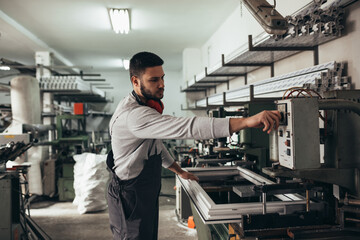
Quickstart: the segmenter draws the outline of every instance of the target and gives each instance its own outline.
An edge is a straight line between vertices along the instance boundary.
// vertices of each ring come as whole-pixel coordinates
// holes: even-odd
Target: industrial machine
[[[187,206],[186,200],[190,203],[199,239],[360,239],[360,149],[360,90],[351,90],[351,79],[344,70],[346,63],[332,62],[318,64],[317,45],[321,44],[320,38],[327,38],[325,42],[341,35],[344,12],[343,6],[350,1],[332,1],[323,9],[322,4],[327,1],[316,1],[287,18],[287,25],[279,22],[278,28],[270,29],[276,14],[274,7],[264,1],[243,1],[254,17],[258,20],[274,41],[267,46],[253,47],[251,40],[247,49],[226,61],[222,57],[222,65],[205,72],[205,78],[196,79],[194,87],[204,87],[213,77],[228,76],[239,66],[238,72],[241,73],[241,66],[256,65],[256,61],[262,59],[264,63],[268,55],[272,57],[271,64],[283,58],[276,56],[295,49],[288,48],[293,42],[300,46],[313,36],[314,66],[278,76],[263,80],[218,94],[195,101],[195,110],[211,109],[209,116],[216,117],[247,117],[266,109],[277,109],[281,115],[280,126],[269,135],[261,133],[260,129],[246,129],[226,139],[215,139],[197,142],[199,153],[195,158],[198,163],[196,168],[186,168],[200,178],[199,182],[177,179],[179,185],[189,198],[181,196],[182,206]],[[229,69],[232,62],[234,67]]]
[[[261,159],[261,155],[255,155],[244,164],[244,158],[240,157],[241,161],[232,160],[232,166],[208,166],[204,168],[186,168],[199,177],[200,183],[178,179],[189,198],[198,230],[199,239],[221,239],[227,237],[270,239],[274,238],[291,239],[322,239],[330,236],[336,239],[356,239],[360,233],[359,223],[360,187],[359,171],[360,167],[359,148],[360,141],[357,135],[360,131],[360,90],[341,90],[327,91],[318,96],[303,88],[296,88],[296,97],[289,97],[274,102],[282,117],[279,128],[274,130],[276,141],[271,141],[272,146],[268,146],[264,164],[254,165],[253,161]],[[243,156],[248,152],[238,148],[238,155]],[[270,155],[276,155],[276,161],[268,159]],[[307,92],[305,97],[299,94]]]
[[[29,211],[29,200],[30,196],[27,179],[28,170],[31,165],[27,163],[20,164],[16,163],[11,164],[11,167],[7,167],[7,162],[13,161],[33,146],[36,141],[31,134],[16,134],[12,135],[6,134],[0,134],[0,191],[1,189],[0,200],[1,204],[0,209],[0,218],[2,219],[0,223],[0,239],[50,239],[42,229],[31,219]]]
[[[197,141],[199,153],[199,156],[195,157],[196,166],[215,166],[224,165],[227,163],[236,162],[237,165],[245,165],[250,166],[255,169],[260,169],[268,164],[269,158],[269,139],[266,134],[259,129],[245,129],[229,138],[214,139],[201,141]],[[250,102],[245,103],[238,109],[230,111],[225,110],[224,107],[220,107],[215,110],[209,110],[209,117],[218,117],[222,118],[229,117],[246,117],[254,115],[264,110],[275,110],[275,104],[271,98],[266,100]]]

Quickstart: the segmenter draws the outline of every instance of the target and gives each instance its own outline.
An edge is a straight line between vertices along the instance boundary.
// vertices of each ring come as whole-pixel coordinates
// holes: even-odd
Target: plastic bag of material
[[[73,204],[77,205],[78,212],[81,214],[88,212],[92,212],[104,210],[107,208],[106,193],[106,189],[107,183],[109,179],[109,173],[106,168],[106,155],[98,155],[91,153],[84,153],[79,155],[74,155],[73,157],[75,161],[74,170],[74,183],[75,197],[73,201]]]

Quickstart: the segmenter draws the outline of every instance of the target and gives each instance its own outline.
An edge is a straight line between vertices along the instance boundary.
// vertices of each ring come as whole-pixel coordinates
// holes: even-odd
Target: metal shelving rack
[[[319,65],[319,59],[318,46],[322,44],[340,37],[341,35],[339,30],[342,26],[336,28],[337,32],[330,30],[331,26],[323,23],[315,23],[312,26],[305,29],[295,27],[291,29],[283,36],[273,36],[264,32],[254,38],[251,34],[248,37],[248,42],[228,55],[222,54],[219,63],[209,68],[205,68],[204,71],[198,74],[192,79],[186,82],[186,86],[180,88],[181,92],[195,92],[204,91],[206,97],[208,89],[215,88],[216,93],[216,87],[220,84],[226,83],[229,91],[229,81],[240,76],[244,77],[245,86],[247,86],[247,74],[261,67],[269,67],[271,79],[274,75],[274,63],[303,51],[313,51],[313,65]],[[199,101],[195,102],[194,106],[181,109],[184,110],[203,110],[205,106],[212,106],[208,102],[210,98],[218,99],[220,103],[221,94],[216,94]],[[305,14],[310,14],[313,10],[314,5],[310,5],[292,16],[296,16],[300,13]],[[335,1],[332,6],[341,6],[349,1]],[[227,103],[223,99],[222,103]]]
[[[289,73],[256,82],[252,85],[246,85],[239,88],[226,91],[222,93],[212,95],[203,99],[198,100],[193,103],[195,105],[182,110],[203,110],[215,108],[221,106],[241,106],[248,102],[265,101],[280,99],[286,90],[293,87],[306,87],[316,91],[321,92],[336,89],[351,89],[350,77],[344,76],[344,64],[332,61],[327,63],[316,65],[308,68],[302,69]]]
[[[202,72],[193,77],[194,79],[189,80],[186,87],[181,89],[182,92],[198,91],[204,91],[210,88],[213,88],[222,83],[229,83],[230,80],[240,76],[245,77],[245,84],[247,84],[247,74],[261,67],[270,67],[270,76],[274,77],[274,63],[278,61],[293,55],[302,51],[313,51],[313,62],[315,66],[319,63],[318,52],[318,45],[325,43],[339,37],[340,36],[330,36],[314,34],[307,35],[294,38],[290,36],[280,40],[275,40],[269,35],[260,34],[255,40],[250,34],[248,37],[248,42],[246,46],[243,46],[228,55],[221,54],[221,62],[211,68],[207,68]]]
[[[41,92],[52,92],[56,101],[84,102],[96,102],[100,103],[105,102],[110,102],[106,98],[106,93],[98,87],[94,86],[94,84],[85,81],[79,77],[75,76],[55,76],[55,77],[40,79],[40,88]]]

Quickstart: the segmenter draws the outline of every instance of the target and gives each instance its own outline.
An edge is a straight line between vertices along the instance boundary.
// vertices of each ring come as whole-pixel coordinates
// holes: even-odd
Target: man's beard
[[[145,88],[143,84],[141,84],[140,87],[141,94],[147,99],[149,99],[147,100],[151,99],[159,101],[162,98],[158,98],[155,96],[153,96],[149,90]]]

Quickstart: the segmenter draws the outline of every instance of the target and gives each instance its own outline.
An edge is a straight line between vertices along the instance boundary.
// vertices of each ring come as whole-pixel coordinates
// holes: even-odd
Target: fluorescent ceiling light
[[[119,9],[111,8],[110,10],[109,8],[109,13],[112,26],[115,33],[128,34],[128,33],[130,29],[130,20],[129,13],[128,9]]]
[[[125,70],[128,70],[129,69],[129,65],[130,61],[126,59],[124,59],[123,62],[123,66]]]
[[[8,66],[0,66],[0,70],[2,70],[6,71],[10,70],[10,67]]]

